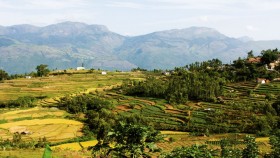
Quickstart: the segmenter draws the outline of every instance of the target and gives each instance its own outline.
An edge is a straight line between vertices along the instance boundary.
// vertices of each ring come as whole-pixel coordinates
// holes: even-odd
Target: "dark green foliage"
[[[249,51],[247,54],[247,58],[253,58],[254,57],[253,50]]]
[[[49,65],[40,64],[42,65],[38,65],[36,68],[37,72],[37,76],[41,77],[44,76],[49,75],[47,74],[51,71],[47,68],[48,66]]]
[[[183,147],[177,148],[171,152],[166,154],[162,154],[161,157],[164,158],[213,158],[215,155],[215,151],[209,150],[206,145],[193,145],[190,147]]]
[[[109,138],[116,143],[115,147],[110,150],[109,153],[118,157],[138,157],[147,156],[147,152],[152,152],[159,148],[157,148],[154,142],[156,142],[162,139],[162,137],[160,137],[159,132],[154,130],[150,127],[137,124],[128,124],[121,122],[114,128],[114,130],[113,131],[108,133]]]
[[[231,146],[236,145],[236,143],[240,143],[239,142],[235,140],[235,141],[230,140],[225,138],[225,139],[220,140],[221,152],[221,158],[240,158],[242,154],[241,150],[237,149],[235,149]]]
[[[278,56],[280,53],[278,50],[279,49],[273,49],[275,50],[267,49],[269,50],[264,50],[261,52],[262,56],[261,60],[263,64],[268,64],[278,59]]]
[[[67,96],[60,98],[59,102],[58,103],[59,108],[64,109],[68,112],[71,113],[75,114],[80,113],[87,113],[87,111],[92,110],[97,111],[95,112],[100,112],[103,108],[108,109],[112,109],[113,107],[113,106],[110,102],[90,94],[82,94],[84,95],[73,96],[75,97]]]
[[[8,140],[4,140],[0,138],[0,149],[6,148],[15,149],[30,149],[46,147],[44,146],[49,143],[45,137],[43,138],[39,138],[39,140],[37,141],[26,141],[22,140],[22,135],[19,133],[14,133],[13,136],[12,140],[6,139]]]
[[[255,137],[250,136],[246,136],[244,140],[244,141],[246,145],[245,149],[242,152],[242,158],[257,158],[258,156],[259,150],[258,152],[258,147],[255,141]]]
[[[138,67],[136,68],[131,69],[132,72],[143,71],[147,71],[147,69],[143,69],[143,68]]]
[[[181,69],[177,70],[178,75],[173,75],[170,80],[168,86],[168,88],[166,94],[166,98],[169,102],[174,103],[184,103],[188,100],[196,100],[215,101],[216,97],[222,95],[223,91],[224,80],[218,77],[212,76],[206,73],[200,72],[189,72],[185,70]]]
[[[105,140],[107,139],[107,134],[112,128],[116,123],[116,121],[117,119],[115,114],[107,109],[106,110],[105,108],[100,111],[89,110],[86,114],[86,122],[89,128],[90,129],[97,135],[97,139],[101,144],[105,143],[109,140]]]
[[[127,95],[132,95],[150,97],[165,98],[171,103],[184,103],[190,99],[192,100],[196,100],[215,101],[217,96],[220,96],[223,92],[223,86],[225,82],[222,78],[217,77],[207,74],[209,73],[197,72],[189,72],[183,69],[176,69],[175,74],[170,77],[171,78],[165,79],[158,79],[150,77],[145,81],[137,81],[126,83],[124,83],[122,87]]]
[[[1,69],[0,70],[0,81],[8,79],[9,77],[8,73]]]
[[[20,107],[21,108],[33,107],[35,106],[35,102],[37,99],[35,97],[31,96],[23,96],[25,97],[20,97],[16,100],[14,100],[6,102],[0,102],[0,108],[16,108]]]
[[[280,97],[279,95],[277,99],[272,105],[272,106],[275,110],[278,116],[280,116]]]
[[[278,130],[274,132],[274,134],[270,136],[270,143],[272,151],[268,156],[267,154],[267,157],[274,158],[280,158],[280,131],[278,128]]]
[[[167,86],[166,82],[162,80],[154,78],[155,77],[149,77],[145,80],[147,81],[133,81],[127,82],[123,84],[123,88],[125,89],[125,93],[128,95],[144,96],[148,97],[147,96],[160,98],[164,98],[166,92]]]

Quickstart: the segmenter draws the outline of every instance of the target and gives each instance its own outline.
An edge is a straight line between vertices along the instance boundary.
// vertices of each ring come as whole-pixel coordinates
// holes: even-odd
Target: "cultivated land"
[[[14,100],[23,96],[46,96],[46,98],[37,101],[37,107],[26,109],[0,109],[0,138],[5,139],[12,139],[14,131],[24,130],[31,133],[21,137],[25,140],[37,139],[45,137],[50,143],[62,142],[84,135],[81,131],[83,125],[81,122],[68,119],[72,116],[65,111],[55,108],[57,100],[66,95],[79,95],[83,93],[102,94],[102,96],[116,105],[114,112],[121,115],[140,114],[146,118],[158,129],[165,128],[160,132],[166,136],[166,142],[157,143],[164,151],[170,151],[176,147],[181,146],[188,146],[194,144],[207,144],[214,149],[219,148],[218,141],[222,138],[242,139],[247,134],[239,133],[237,129],[243,121],[249,121],[247,114],[248,111],[241,113],[239,109],[219,103],[195,102],[190,101],[185,104],[177,105],[171,105],[165,100],[161,99],[138,97],[125,96],[111,89],[122,84],[122,82],[129,79],[136,80],[144,80],[145,76],[153,75],[159,78],[160,74],[136,72],[108,72],[107,75],[101,75],[101,71],[96,71],[89,73],[86,71],[70,71],[70,74],[54,75],[47,77],[26,79],[22,78],[14,80],[10,80],[0,83],[0,101]],[[223,97],[224,102],[234,101],[235,103],[247,101],[254,102],[264,101],[266,92],[270,92],[275,96],[280,90],[280,82],[272,82],[268,84],[258,85],[254,82],[241,82],[237,84],[228,84],[225,88],[225,93]],[[82,152],[77,152],[83,148],[76,142],[70,144],[68,143],[51,147],[54,151],[54,157],[84,157],[90,155],[90,151]],[[214,134],[207,137],[203,135],[200,137],[184,131],[191,128],[200,129],[205,129],[211,126],[220,126],[227,121],[231,133],[225,134]],[[5,150],[0,152],[0,157],[11,156],[22,157],[18,155],[29,155],[26,157],[41,157],[43,150],[37,149],[33,151],[25,150],[9,151]],[[261,152],[268,152],[270,147],[268,137],[263,137],[256,140]],[[218,111],[222,111],[227,115],[219,118],[212,114],[212,110]],[[96,140],[80,143],[85,147],[96,145]],[[220,122],[216,124],[210,124],[210,119],[220,119]],[[248,90],[252,91],[254,95],[247,95]],[[158,156],[157,152],[152,156]],[[240,149],[244,145],[239,145]]]

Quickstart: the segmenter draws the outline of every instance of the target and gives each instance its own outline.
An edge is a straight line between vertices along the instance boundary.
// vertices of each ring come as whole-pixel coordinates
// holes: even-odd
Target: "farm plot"
[[[50,147],[55,150],[60,149],[68,150],[66,149],[68,149],[77,151],[82,150],[81,144],[84,148],[88,148],[87,147],[96,145],[99,142],[96,140],[90,140],[92,141],[81,142],[80,141],[81,145],[78,143],[70,143],[54,146]]]
[[[27,120],[8,123],[0,124],[0,128],[6,132],[4,134],[2,133],[3,138],[12,138],[12,133],[18,132],[22,133],[23,132],[27,134],[23,136],[23,139],[29,140],[36,139],[44,137],[46,137],[48,141],[54,142],[61,141],[73,138],[82,135],[81,130],[82,126],[84,125],[80,122],[72,120],[62,119],[33,119],[31,120]],[[1,130],[0,133],[1,135]]]
[[[278,95],[280,92],[280,82],[274,81],[271,82],[266,84],[262,84],[259,86],[258,87],[254,92],[258,94],[263,95],[270,93],[271,94]]]
[[[34,108],[33,108],[25,110],[16,110],[4,113],[0,115],[0,120],[5,120],[8,122],[24,120],[29,120],[37,118],[53,117],[52,118],[58,117],[62,117],[67,114],[65,111],[59,110],[55,108],[44,108],[36,107]]]
[[[149,100],[146,98],[134,98],[122,97],[122,98],[119,103],[119,106],[117,106],[117,111],[120,115],[124,115],[139,114],[150,121],[150,122],[154,124],[157,129],[163,129],[176,130],[186,128],[186,124],[188,121],[188,112],[183,111],[181,110],[167,109],[165,105],[160,102],[162,101]]]
[[[12,80],[4,81],[4,83],[1,83],[0,92],[0,101],[4,101],[13,100],[17,99],[18,97],[29,96],[47,96],[48,98],[52,98],[61,97],[68,94],[81,93],[86,93],[89,89],[100,88],[113,85],[121,84],[124,80],[132,78],[136,78],[143,79],[146,75],[142,73],[132,72],[128,73],[114,72],[108,72],[107,75],[101,75],[101,71],[85,72],[80,73],[73,71],[72,73],[70,70],[68,74],[54,75],[47,77],[41,77],[28,79],[22,78]],[[46,102],[54,102],[51,99]],[[43,106],[46,103],[42,102]]]

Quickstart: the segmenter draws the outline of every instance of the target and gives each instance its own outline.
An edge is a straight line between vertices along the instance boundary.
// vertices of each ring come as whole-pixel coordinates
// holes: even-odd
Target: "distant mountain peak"
[[[181,29],[174,29],[162,31],[152,33],[149,35],[155,36],[167,38],[173,37],[178,38],[188,39],[199,38],[208,38],[223,39],[227,37],[216,30],[212,28],[202,27],[193,27],[195,26],[187,28]]]
[[[102,25],[90,25],[83,23],[79,22],[75,22],[68,21],[59,23],[51,25],[50,25],[43,27],[43,30],[48,32],[52,34],[59,34],[66,35],[73,34],[88,33],[92,32],[90,33],[96,32],[94,33],[103,32],[109,32],[108,28],[106,26]]]

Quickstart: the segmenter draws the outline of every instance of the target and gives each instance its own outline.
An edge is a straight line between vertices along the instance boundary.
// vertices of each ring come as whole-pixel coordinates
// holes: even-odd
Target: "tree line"
[[[123,83],[121,87],[126,95],[162,98],[167,99],[171,103],[184,103],[189,100],[194,100],[213,101],[219,96],[223,94],[223,87],[225,83],[225,79],[207,73],[199,72],[191,72],[182,68],[178,68],[174,70],[174,74],[169,77],[163,78],[148,77],[145,81],[127,81]]]

